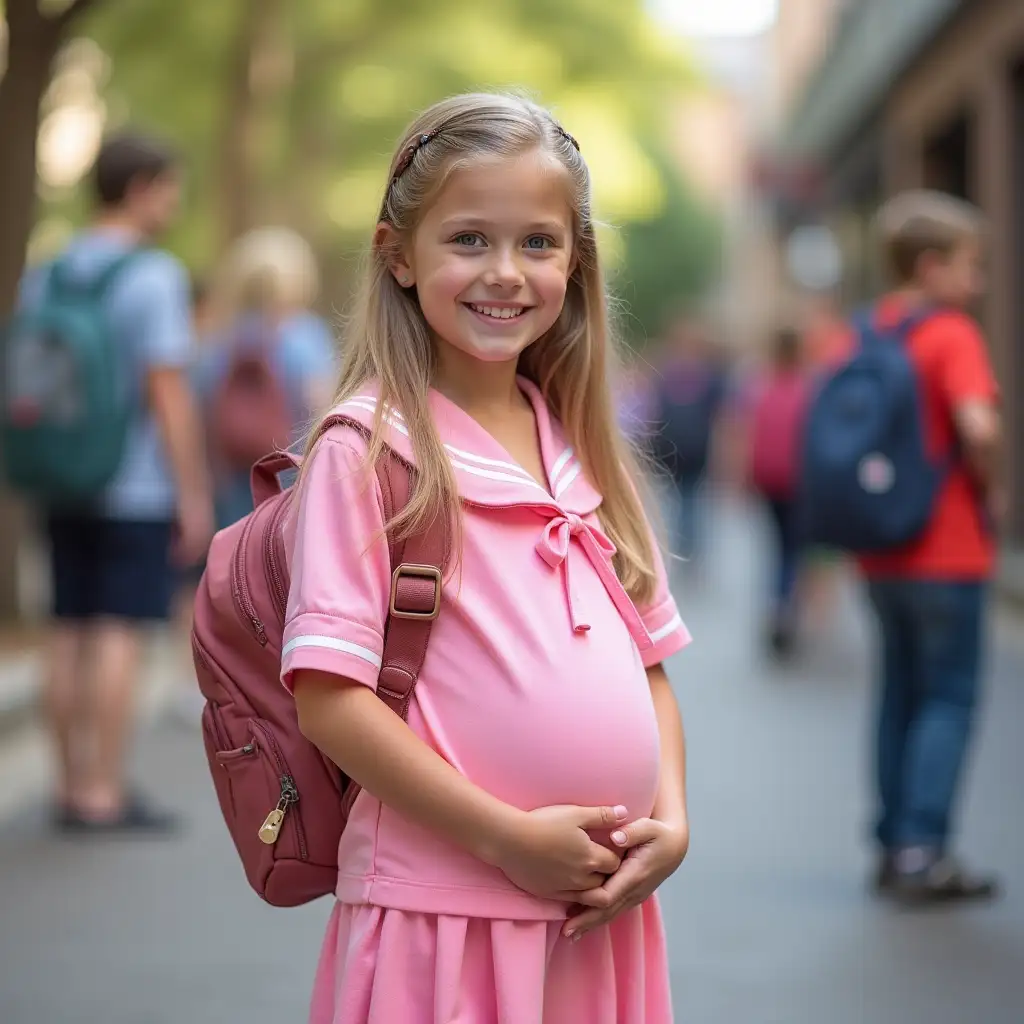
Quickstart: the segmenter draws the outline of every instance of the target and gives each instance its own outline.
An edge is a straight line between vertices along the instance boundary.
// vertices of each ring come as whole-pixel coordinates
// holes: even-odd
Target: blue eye
[[[452,240],[454,244],[470,247],[477,247],[477,243],[484,244],[481,236],[475,233],[465,233],[455,236]]]
[[[545,236],[536,235],[526,239],[525,247],[534,250],[543,250],[551,247],[553,244],[551,240]]]

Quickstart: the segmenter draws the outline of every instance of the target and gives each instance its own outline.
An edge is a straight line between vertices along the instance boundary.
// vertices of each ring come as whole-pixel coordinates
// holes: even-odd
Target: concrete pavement
[[[1018,736],[1024,717],[1024,626],[1002,623],[965,808],[965,853],[1004,874],[1009,896],[995,907],[911,914],[878,905],[864,894],[868,863],[862,838],[869,810],[864,788],[868,714],[866,626],[850,594],[844,594],[833,630],[821,633],[801,666],[785,673],[764,665],[758,651],[756,625],[762,566],[755,524],[726,510],[715,516],[716,546],[709,583],[699,588],[680,581],[677,595],[697,642],[669,665],[687,722],[693,833],[692,855],[661,895],[669,933],[677,1018],[683,1024],[1014,1024],[1024,1021],[1024,755]],[[0,771],[4,791],[25,807],[0,822],[0,1018],[1,1024],[179,1024],[276,1024],[302,1021],[328,904],[294,910],[268,909],[248,890],[218,814],[196,730],[158,721],[142,732],[137,752],[139,778],[188,815],[189,831],[180,840],[71,843],[48,836],[38,799],[41,777],[10,758]]]

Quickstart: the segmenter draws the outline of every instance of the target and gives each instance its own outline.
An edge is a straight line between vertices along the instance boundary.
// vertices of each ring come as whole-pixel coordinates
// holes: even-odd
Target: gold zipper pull
[[[273,845],[278,839],[285,816],[287,803],[282,800],[267,816],[259,831],[259,838],[264,844]]]

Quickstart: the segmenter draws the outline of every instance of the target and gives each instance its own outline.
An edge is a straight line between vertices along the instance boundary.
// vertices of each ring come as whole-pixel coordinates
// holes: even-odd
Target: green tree
[[[186,219],[172,242],[192,264],[210,264],[226,241],[255,223],[276,219],[294,224],[312,239],[325,262],[342,280],[353,265],[351,254],[363,243],[376,208],[393,140],[416,111],[441,96],[466,89],[528,86],[532,94],[553,105],[581,141],[595,171],[602,214],[618,222],[629,221],[639,183],[660,175],[636,139],[663,130],[666,101],[690,83],[693,74],[681,50],[660,38],[645,15],[642,0],[607,3],[602,0],[494,0],[484,5],[475,0],[348,0],[343,5],[324,0],[219,0],[215,5],[189,0],[122,0],[89,18],[85,30],[111,58],[111,73],[103,88],[111,121],[131,119],[177,138],[190,159],[192,182]],[[66,196],[50,208],[71,211]]]
[[[722,256],[721,225],[716,215],[696,197],[662,152],[653,147],[652,158],[659,166],[661,180],[665,189],[664,201],[653,216],[635,219],[624,225],[621,232],[622,256],[612,280],[612,287],[623,304],[622,329],[633,348],[641,348],[648,340],[656,338],[680,310],[701,296],[719,275]]]

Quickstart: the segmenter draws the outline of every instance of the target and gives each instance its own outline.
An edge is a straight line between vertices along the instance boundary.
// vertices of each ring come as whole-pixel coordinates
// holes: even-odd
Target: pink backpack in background
[[[294,907],[335,891],[339,840],[359,789],[300,732],[294,700],[280,682],[283,630],[289,583],[282,531],[295,489],[281,491],[277,474],[298,465],[296,457],[277,452],[258,461],[251,474],[255,511],[214,537],[196,597],[192,638],[193,656],[200,688],[207,701],[201,720],[204,744],[220,807],[251,886],[268,904]],[[440,605],[442,570],[448,554],[448,533],[443,528],[389,543],[393,575],[390,607],[377,694],[404,719]],[[385,519],[390,520],[408,501],[413,469],[390,449],[375,469],[384,499]],[[365,434],[364,427],[337,416],[324,423],[324,429],[342,422]]]
[[[751,428],[751,482],[755,490],[769,499],[786,500],[796,497],[800,482],[800,465],[804,425],[810,394],[809,380],[802,372],[770,373],[761,383],[754,398]]]
[[[229,342],[231,350],[223,376],[216,387],[210,401],[208,430],[211,450],[221,464],[230,469],[245,470],[268,452],[287,447],[291,443],[294,417],[291,398],[275,364],[275,351],[279,340],[271,327],[251,326],[248,330],[261,332],[252,339],[243,333]]]

